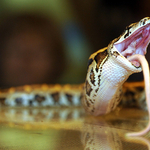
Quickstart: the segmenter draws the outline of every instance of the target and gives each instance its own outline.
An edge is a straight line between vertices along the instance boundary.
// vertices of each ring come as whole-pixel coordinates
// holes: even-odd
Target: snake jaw
[[[119,53],[127,59],[131,56],[135,54],[145,55],[146,54],[146,50],[150,40],[150,23],[146,24],[146,25],[141,27],[136,30],[129,36],[125,39],[120,41],[120,39],[116,42],[114,44],[115,48],[117,49]],[[129,61],[136,67],[140,67],[140,63],[137,59],[136,61]]]

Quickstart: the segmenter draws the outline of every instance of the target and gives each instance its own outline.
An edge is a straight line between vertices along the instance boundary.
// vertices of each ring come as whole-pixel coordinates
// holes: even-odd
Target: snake
[[[142,109],[147,109],[150,115],[150,102],[149,67],[147,62],[145,56],[150,39],[150,17],[145,17],[138,22],[130,24],[119,37],[110,42],[107,47],[101,49],[94,53],[89,57],[87,69],[87,73],[86,78],[84,83],[77,85],[72,85],[68,84],[64,85],[57,84],[53,85],[44,84],[40,85],[28,85],[16,87],[12,87],[7,89],[0,89],[0,103],[1,107],[10,106],[10,107],[31,106],[37,107],[40,106],[46,107],[47,106],[80,106],[82,105],[86,112],[94,116],[105,115],[109,113],[114,110],[119,104],[126,105],[132,105],[142,107]],[[131,74],[141,72],[143,69],[144,81],[140,82],[131,83],[125,82]],[[129,133],[128,136],[141,136],[147,133],[150,129],[150,120],[147,127],[143,130],[135,133]]]

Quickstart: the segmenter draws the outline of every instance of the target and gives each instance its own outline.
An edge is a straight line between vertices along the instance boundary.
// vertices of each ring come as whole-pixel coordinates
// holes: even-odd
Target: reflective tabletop
[[[148,116],[147,112],[139,109],[127,108],[118,108],[113,112],[107,115],[95,117],[90,115],[85,114],[84,110],[79,107],[63,108],[59,107],[51,108],[12,108],[7,107],[3,108],[0,108],[0,150],[26,150],[30,149],[35,150],[95,150],[145,150],[150,149],[150,133],[143,137],[134,138],[130,138],[126,137],[126,133],[136,131],[142,130],[147,124],[148,120]]]

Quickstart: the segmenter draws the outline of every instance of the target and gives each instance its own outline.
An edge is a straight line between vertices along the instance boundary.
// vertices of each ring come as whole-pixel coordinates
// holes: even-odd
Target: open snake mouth
[[[114,43],[114,45],[120,53],[121,54],[126,58],[128,59],[131,56],[135,54],[139,54],[144,55],[146,54],[146,50],[150,40],[150,24],[148,24],[140,28],[135,31],[129,36],[124,40],[121,42],[117,41],[119,42]],[[139,61],[137,60],[138,61],[133,60],[135,61],[130,61],[134,66],[139,67],[140,65]]]

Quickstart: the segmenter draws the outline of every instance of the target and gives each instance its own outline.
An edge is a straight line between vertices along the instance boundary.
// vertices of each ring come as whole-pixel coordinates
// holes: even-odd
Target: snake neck
[[[101,115],[106,114],[115,109],[119,102],[120,102],[120,98],[122,86],[123,84],[127,79],[130,75],[136,72],[140,72],[142,70],[141,67],[136,67],[130,62],[122,55],[118,52],[115,46],[109,45],[107,49],[106,48],[101,50],[100,50],[92,55],[89,60],[93,62],[88,66],[88,71],[86,79],[83,97],[82,101],[83,105],[87,111],[88,112],[93,115]]]

